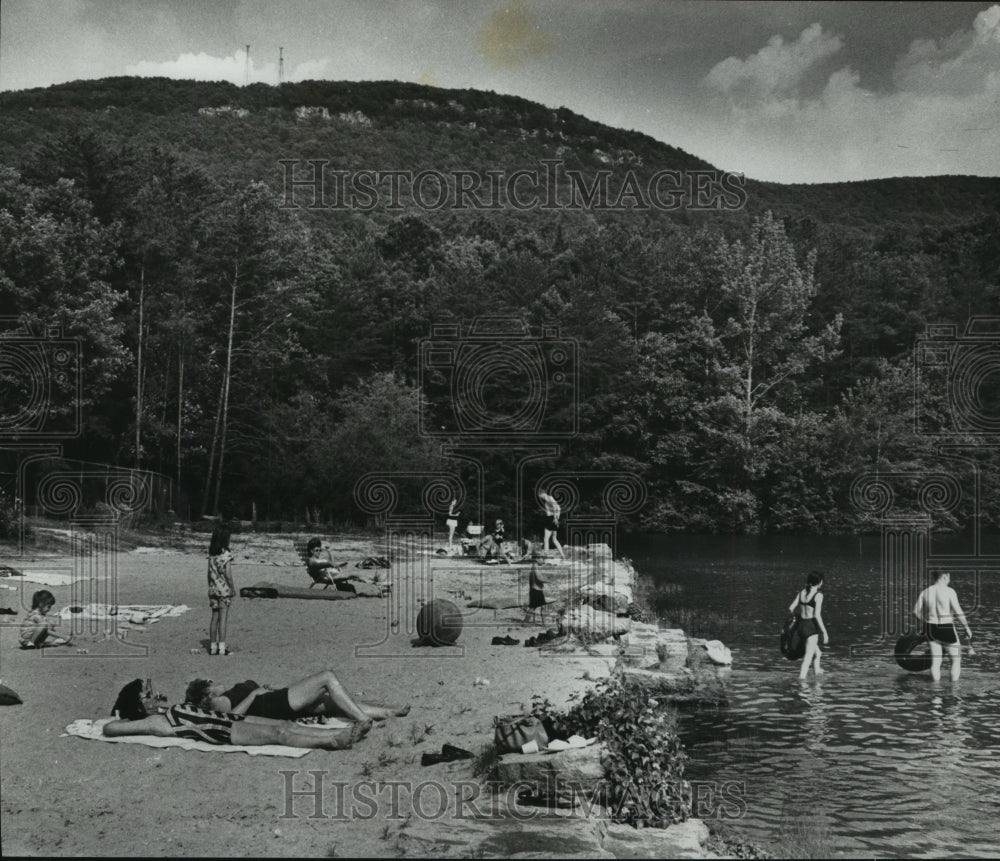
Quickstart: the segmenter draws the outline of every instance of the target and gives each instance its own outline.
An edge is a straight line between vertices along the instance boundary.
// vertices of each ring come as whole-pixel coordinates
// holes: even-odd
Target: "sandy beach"
[[[206,535],[193,534],[168,546],[135,549],[117,554],[119,604],[188,605],[189,611],[129,632],[124,640],[109,640],[101,633],[79,633],[72,647],[31,652],[17,649],[17,627],[36,584],[4,577],[0,602],[21,611],[0,629],[0,679],[22,697],[24,704],[0,709],[0,757],[3,763],[2,852],[7,855],[376,856],[463,854],[460,846],[434,845],[433,836],[448,837],[448,820],[413,830],[412,798],[405,788],[398,792],[398,811],[391,810],[385,786],[433,780],[450,791],[473,780],[470,760],[421,767],[420,756],[449,743],[478,753],[493,737],[492,716],[526,711],[534,694],[565,706],[571,693],[588,689],[590,674],[607,674],[608,659],[583,655],[561,656],[522,646],[491,646],[494,635],[524,639],[553,623],[522,625],[523,611],[464,609],[477,592],[503,599],[527,595],[528,567],[447,564],[433,571],[434,596],[454,599],[467,615],[457,649],[413,648],[405,631],[385,640],[393,610],[385,599],[357,598],[352,600],[234,599],[227,640],[235,654],[218,658],[207,654]],[[204,677],[231,684],[249,678],[278,688],[322,668],[332,669],[356,699],[412,706],[409,715],[380,723],[352,749],[334,752],[315,750],[300,759],[144,747],[62,736],[74,720],[107,718],[119,688],[134,678],[151,678],[154,689],[179,702],[189,679]],[[237,589],[263,580],[306,587],[309,582],[292,546],[299,536],[239,534],[233,540]],[[286,798],[286,788],[301,791],[313,786],[313,771],[328,789],[334,782],[384,784],[375,804],[338,817],[331,791],[318,818],[314,797]],[[331,542],[335,559],[361,560],[377,551],[371,540],[343,538]],[[35,570],[67,568],[67,557],[49,557],[22,564]],[[58,609],[70,603],[70,587],[52,587]],[[432,813],[439,807],[437,796],[428,793],[421,806]],[[559,566],[542,566],[547,579],[558,580]],[[401,611],[399,629],[414,624],[409,611]]]

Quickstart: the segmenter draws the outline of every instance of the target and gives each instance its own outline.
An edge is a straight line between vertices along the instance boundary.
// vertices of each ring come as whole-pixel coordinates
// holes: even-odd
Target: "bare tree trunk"
[[[182,485],[182,460],[183,407],[184,399],[184,376],[185,366],[183,337],[179,351],[178,386],[177,411],[176,467],[177,479],[177,492],[180,493]],[[178,504],[180,500],[178,496]]]
[[[215,424],[213,435],[205,487],[203,498],[202,511],[203,515],[208,513],[209,498],[213,473],[216,449],[218,444],[225,380],[224,378],[220,390],[219,405],[217,409]],[[214,509],[211,513],[215,514]]]
[[[161,418],[158,431],[160,435],[160,441],[158,445],[158,455],[157,472],[163,473],[164,450],[163,439],[163,432],[166,426],[166,419],[168,407],[168,393],[170,365],[172,358],[168,352],[166,363],[162,393],[161,414]]]
[[[138,336],[137,360],[136,397],[135,459],[135,465],[138,469],[141,464],[141,429],[143,409],[143,384],[144,380],[143,357],[144,289],[144,264],[140,264],[140,276]]]
[[[234,265],[234,273],[231,296],[230,322],[228,336],[226,368],[224,378],[224,395],[222,409],[222,426],[220,446],[219,466],[217,472],[214,499],[214,507],[218,510],[225,452],[228,421],[228,411],[234,332],[236,299],[239,274],[239,264],[237,260]]]

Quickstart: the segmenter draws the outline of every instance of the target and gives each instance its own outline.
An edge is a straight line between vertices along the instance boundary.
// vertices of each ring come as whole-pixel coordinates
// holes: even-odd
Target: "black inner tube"
[[[910,672],[921,672],[931,669],[932,657],[928,649],[927,640],[923,634],[909,634],[900,637],[895,646],[894,659],[901,668]]]

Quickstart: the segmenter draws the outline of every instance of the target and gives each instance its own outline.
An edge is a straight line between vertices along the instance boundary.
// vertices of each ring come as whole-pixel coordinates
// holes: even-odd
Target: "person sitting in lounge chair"
[[[335,584],[334,578],[348,563],[334,563],[328,549],[323,549],[321,538],[311,538],[307,545],[307,555],[306,564],[307,570],[313,582],[309,585],[311,589],[313,585],[323,585],[325,589]]]
[[[504,539],[505,531],[505,526],[502,519],[497,518],[494,526],[491,532],[486,534],[479,543],[478,552],[479,559],[484,559],[492,557],[500,557],[502,554],[502,543]]]

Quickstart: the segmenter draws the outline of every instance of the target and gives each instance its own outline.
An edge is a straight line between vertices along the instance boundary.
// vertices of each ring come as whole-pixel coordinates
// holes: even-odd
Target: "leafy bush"
[[[675,711],[658,707],[646,689],[615,674],[587,693],[564,714],[554,710],[547,700],[533,699],[533,714],[550,723],[557,737],[567,737],[573,734],[589,737],[597,736],[606,748],[604,796],[601,802],[609,808],[613,821],[661,828],[685,820],[692,814],[690,786],[682,777],[686,758],[677,730]]]

